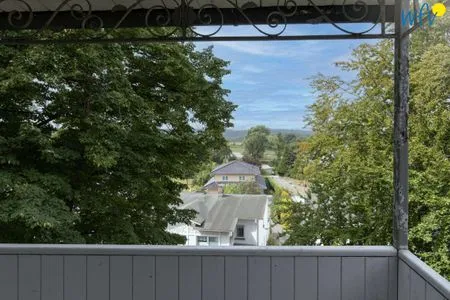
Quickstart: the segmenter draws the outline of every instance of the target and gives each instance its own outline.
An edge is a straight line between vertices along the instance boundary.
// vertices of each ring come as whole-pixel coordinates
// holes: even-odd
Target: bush
[[[226,184],[224,187],[224,194],[260,194],[263,192],[262,191],[255,182],[241,182],[243,183]]]

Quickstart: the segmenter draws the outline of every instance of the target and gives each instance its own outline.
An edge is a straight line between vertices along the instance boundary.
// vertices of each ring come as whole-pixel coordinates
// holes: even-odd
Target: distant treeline
[[[247,134],[248,130],[243,130],[227,129],[224,134],[225,139],[232,142],[242,142]],[[271,134],[275,135],[279,133],[284,134],[282,135],[292,134],[296,135],[298,137],[306,137],[311,135],[312,131],[307,130],[285,129],[270,129]]]

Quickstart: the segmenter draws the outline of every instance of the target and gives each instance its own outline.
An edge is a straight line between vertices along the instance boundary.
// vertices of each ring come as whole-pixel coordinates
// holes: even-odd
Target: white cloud
[[[234,41],[232,42],[215,42],[216,47],[223,47],[236,52],[258,56],[286,58],[293,58],[301,60],[310,60],[312,56],[320,55],[326,48],[316,41],[307,41],[287,43],[281,41],[275,42],[265,41],[267,42],[248,42]]]
[[[253,65],[245,65],[240,68],[240,69],[242,72],[253,73],[263,73],[264,71],[265,70],[261,68]]]

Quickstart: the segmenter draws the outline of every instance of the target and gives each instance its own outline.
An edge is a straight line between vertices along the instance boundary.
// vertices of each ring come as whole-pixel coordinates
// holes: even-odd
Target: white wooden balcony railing
[[[409,252],[396,250],[392,247],[248,247],[207,248],[190,247],[95,245],[22,245],[0,244],[0,300],[7,300],[293,300],[434,300],[450,299],[450,284]]]

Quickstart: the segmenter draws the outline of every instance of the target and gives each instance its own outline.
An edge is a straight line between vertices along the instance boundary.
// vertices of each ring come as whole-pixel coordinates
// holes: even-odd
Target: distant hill
[[[227,141],[236,142],[242,142],[247,134],[247,130],[246,130],[227,129],[224,134],[224,136]],[[284,135],[287,134],[293,134],[299,137],[304,137],[309,136],[313,133],[311,131],[305,130],[283,129],[270,129],[271,133],[276,135],[276,134],[280,133]]]

